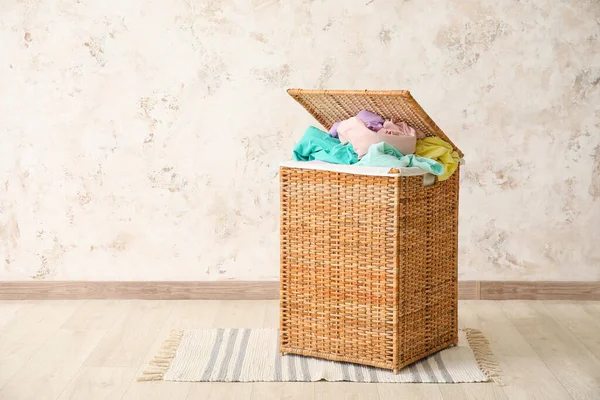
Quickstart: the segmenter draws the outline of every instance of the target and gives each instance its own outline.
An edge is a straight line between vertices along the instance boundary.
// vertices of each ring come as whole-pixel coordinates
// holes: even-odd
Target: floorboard
[[[541,302],[515,301],[500,302],[502,309],[519,332],[527,341],[573,399],[600,399],[600,362],[578,338],[553,317],[550,311]]]
[[[506,385],[502,389],[509,399],[518,399],[560,400],[569,399],[569,395],[555,376],[538,355],[536,351],[507,317],[498,304],[501,302],[487,301],[460,301],[459,306],[459,320],[461,325],[481,330],[490,342],[492,350],[502,369],[502,379]]]
[[[59,399],[189,400],[200,399],[405,399],[542,399],[546,400],[581,399],[600,399],[600,303],[581,301],[461,301],[459,308],[459,326],[480,329],[488,339],[500,365],[505,386],[499,386],[493,383],[473,384],[367,384],[336,382],[280,383],[207,383],[139,382],[135,379],[172,329],[264,327],[279,328],[279,302],[275,300],[179,300],[175,301],[111,300],[91,300],[87,301],[0,301],[0,399]]]

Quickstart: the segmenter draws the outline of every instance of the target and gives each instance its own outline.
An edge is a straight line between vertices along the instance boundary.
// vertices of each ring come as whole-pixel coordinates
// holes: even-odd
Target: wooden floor
[[[136,382],[134,378],[172,328],[241,327],[278,327],[278,301],[116,301],[0,301],[0,400],[81,399],[85,400],[110,399],[345,399],[600,399],[600,302],[504,301],[461,301],[459,310],[461,326],[481,329],[488,338],[503,370],[504,388],[493,384],[395,384],[317,383],[202,383]]]

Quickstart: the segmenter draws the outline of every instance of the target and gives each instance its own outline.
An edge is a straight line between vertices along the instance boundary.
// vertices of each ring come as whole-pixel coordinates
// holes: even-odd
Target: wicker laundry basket
[[[280,352],[373,366],[396,371],[409,364],[457,342],[457,248],[459,169],[446,181],[424,187],[423,176],[374,176],[282,166],[280,170],[281,180],[281,275],[280,298]],[[363,108],[398,121],[404,121],[430,136],[438,136],[452,144],[462,158],[462,153],[437,126],[407,91],[331,91],[294,89],[287,92],[328,130],[334,122],[356,115]]]

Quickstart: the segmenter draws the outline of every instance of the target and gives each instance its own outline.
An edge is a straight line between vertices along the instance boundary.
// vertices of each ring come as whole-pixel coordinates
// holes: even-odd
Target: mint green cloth
[[[301,139],[294,148],[294,152],[293,156],[295,161],[308,161],[317,160],[337,164],[353,164],[358,162],[358,157],[351,144],[342,145],[339,139],[331,137],[328,133],[322,131],[310,125]]]
[[[317,160],[337,164],[344,164],[348,165],[353,164],[361,166],[382,167],[398,168],[407,167],[417,167],[427,172],[438,176],[444,174],[444,169],[443,165],[432,159],[417,156],[413,154],[404,155],[394,147],[385,142],[380,142],[370,146],[365,156],[359,161],[358,157],[351,144],[342,145],[339,139],[331,137],[328,133],[322,131],[317,128],[310,126],[295,147],[293,156],[295,161],[308,161]]]
[[[378,167],[402,168],[403,167],[417,167],[427,172],[438,176],[444,174],[444,168],[442,164],[432,159],[417,156],[413,154],[404,155],[394,147],[385,142],[380,142],[370,146],[366,155],[355,165]]]

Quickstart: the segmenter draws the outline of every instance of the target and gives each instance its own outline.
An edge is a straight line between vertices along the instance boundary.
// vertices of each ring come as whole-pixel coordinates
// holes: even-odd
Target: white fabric
[[[400,173],[396,174],[389,174],[391,167],[374,167],[325,163],[317,163],[302,161],[288,161],[280,164],[280,166],[291,168],[296,168],[337,172],[360,175],[377,176],[414,176],[431,175],[417,167],[413,167],[399,168]]]

